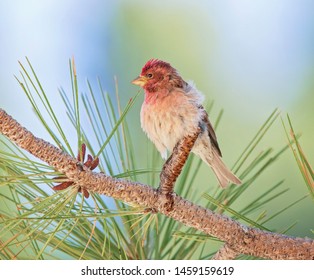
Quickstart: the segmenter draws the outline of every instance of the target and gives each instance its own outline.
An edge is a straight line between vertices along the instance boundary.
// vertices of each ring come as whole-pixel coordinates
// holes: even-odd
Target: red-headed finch
[[[143,67],[141,73],[132,83],[143,88],[145,92],[145,98],[141,110],[141,127],[155,145],[164,160],[167,156],[167,151],[171,152],[175,146],[180,140],[194,132],[199,126],[201,131],[193,147],[192,152],[197,155],[212,168],[218,180],[221,187],[226,187],[230,182],[236,184],[241,184],[241,181],[226,167],[221,158],[222,155],[220,150],[214,130],[202,105],[203,96],[192,83],[185,82],[179,74],[169,63],[156,59],[151,59]]]

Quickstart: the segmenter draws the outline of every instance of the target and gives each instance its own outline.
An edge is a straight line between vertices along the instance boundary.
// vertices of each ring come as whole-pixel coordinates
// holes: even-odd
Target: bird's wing
[[[219,146],[215,132],[213,127],[209,120],[207,112],[205,110],[201,104],[199,107],[203,112],[203,115],[202,120],[204,123],[207,129],[209,136],[214,147],[218,152],[221,157],[222,157],[222,154],[220,149]]]

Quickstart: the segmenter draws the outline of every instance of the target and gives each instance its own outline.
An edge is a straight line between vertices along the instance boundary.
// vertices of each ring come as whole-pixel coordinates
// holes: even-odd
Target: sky
[[[217,100],[228,98],[231,104],[240,99],[247,102],[258,103],[262,110],[277,106],[289,109],[302,93],[300,89],[305,85],[313,68],[314,4],[310,1],[197,1],[193,2],[173,0],[169,1],[166,8],[163,4],[138,0],[134,1],[46,1],[1,1],[1,23],[0,32],[2,44],[1,59],[3,67],[1,68],[2,94],[7,95],[5,102],[12,103],[12,92],[18,94],[13,75],[18,74],[19,68],[17,62],[27,56],[40,74],[51,94],[56,94],[56,88],[68,84],[68,59],[74,55],[81,79],[93,79],[97,76],[101,76],[112,91],[112,76],[118,74],[127,58],[135,67],[127,67],[133,76],[139,72],[139,65],[144,64],[149,48],[151,55],[160,54],[182,69],[187,79],[197,80],[205,90],[209,88],[205,83],[210,83],[215,91],[214,96]],[[140,46],[132,50],[133,43],[127,35],[132,34],[134,40],[140,42]],[[209,73],[201,76],[202,80],[198,81],[198,75],[193,74],[195,68],[200,72]],[[167,33],[174,25],[179,32]],[[241,110],[252,113],[253,109],[249,110],[241,106]],[[137,21],[141,24],[134,27],[131,23]],[[123,86],[129,82],[122,80]]]

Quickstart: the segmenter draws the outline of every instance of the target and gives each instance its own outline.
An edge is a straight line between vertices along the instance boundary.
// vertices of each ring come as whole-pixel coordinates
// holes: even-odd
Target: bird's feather
[[[214,148],[218,151],[218,153],[222,158],[222,154],[218,143],[217,137],[215,133],[214,129],[210,121],[207,113],[201,104],[200,106],[199,104],[199,108],[203,111],[203,116],[202,120],[205,124],[207,128],[208,134],[212,143]]]

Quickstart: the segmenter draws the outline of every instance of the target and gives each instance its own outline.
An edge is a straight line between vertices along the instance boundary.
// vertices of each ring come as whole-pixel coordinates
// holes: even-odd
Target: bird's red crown
[[[148,71],[149,69],[154,68],[159,68],[172,69],[171,65],[168,63],[158,59],[150,59],[144,66],[142,69],[141,73],[142,75]]]

